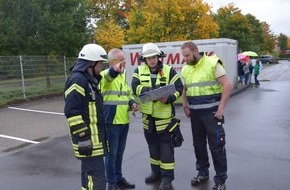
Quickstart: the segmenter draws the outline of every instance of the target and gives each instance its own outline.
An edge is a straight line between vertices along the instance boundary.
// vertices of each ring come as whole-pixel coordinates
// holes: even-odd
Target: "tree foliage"
[[[239,50],[240,52],[249,50],[258,52],[259,53],[272,53],[274,49],[275,45],[275,36],[270,29],[269,25],[265,22],[261,22],[254,16],[250,14],[244,15],[241,12],[240,8],[235,7],[233,3],[229,3],[229,4],[225,6],[218,9],[218,13],[215,16],[215,18],[218,23],[220,27],[220,33],[219,37],[224,38],[229,38],[234,39],[238,41]]]
[[[0,0],[0,24],[1,28],[0,35],[0,53],[3,55],[11,55],[28,54],[33,55],[64,54],[68,56],[75,56],[80,47],[86,42],[86,20],[90,14],[87,10],[85,0],[80,1],[78,0],[15,0],[12,1]]]
[[[231,3],[227,5],[218,9],[218,13],[215,17],[220,27],[220,32],[219,37],[224,38],[229,38],[237,40],[239,44],[239,47],[240,51],[249,50],[249,46],[254,43],[253,42],[253,33],[250,27],[250,24],[247,18],[242,14],[240,9],[237,8]]]
[[[98,27],[96,28],[95,35],[95,40],[97,44],[102,44],[103,47],[108,51],[113,48],[122,48],[122,46],[124,43],[125,35],[123,29],[112,19],[107,20],[109,21],[98,23]]]
[[[220,8],[217,13],[213,14],[208,3],[201,0],[90,0],[9,0],[0,0],[0,55],[23,55],[27,54],[34,55],[58,55],[75,56],[81,47],[87,42],[96,42],[103,46],[108,50],[114,47],[120,47],[124,44],[129,44],[151,42],[159,42],[202,39],[219,38],[230,38],[238,41],[240,51],[252,50],[258,53],[272,53],[277,39],[266,22],[261,22],[254,16],[250,14],[243,15],[240,10],[231,3],[226,6]],[[87,22],[93,18],[97,20],[96,28],[89,28]],[[280,47],[284,48],[284,43]]]
[[[255,16],[251,14],[248,14],[244,16],[248,19],[249,25],[252,35],[250,38],[251,40],[251,44],[249,44],[248,49],[245,49],[246,52],[248,50],[256,52],[261,52],[261,48],[260,46],[265,43],[264,34],[261,22],[257,19],[256,18]]]
[[[202,39],[216,37],[218,36],[218,25],[214,22],[208,5],[203,3],[201,0],[185,0],[181,1],[177,0],[145,0],[147,1],[136,2],[132,2],[131,10],[128,15],[128,20],[130,28],[127,32],[126,35],[128,43],[142,43],[150,41],[154,42],[173,41],[191,39]]]
[[[265,22],[260,23],[262,24],[263,32],[263,36],[265,40],[263,44],[261,44],[261,49],[262,53],[273,53],[276,42],[276,37],[273,33],[270,28],[270,25]]]
[[[130,0],[89,0],[92,2],[93,6],[93,17],[101,18],[103,20],[107,20],[112,19],[119,25],[124,29],[124,28],[128,28],[128,24],[126,20],[126,16],[127,12],[129,9],[131,2]]]
[[[278,40],[279,46],[281,50],[282,51],[283,51],[287,50],[288,37],[284,34],[280,33],[279,37],[278,35]]]

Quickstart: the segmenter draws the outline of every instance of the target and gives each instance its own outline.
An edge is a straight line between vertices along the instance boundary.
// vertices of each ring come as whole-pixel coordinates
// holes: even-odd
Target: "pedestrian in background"
[[[68,122],[71,139],[75,156],[81,160],[81,174],[82,190],[106,190],[106,181],[103,157],[107,150],[106,143],[105,121],[103,113],[103,103],[101,94],[98,87],[101,77],[100,73],[103,67],[103,62],[107,62],[107,55],[105,50],[100,46],[96,44],[86,44],[79,53],[79,55],[76,63],[72,69],[72,74],[66,82],[65,87],[65,103],[64,112]]]
[[[261,61],[257,60],[255,65],[254,68],[254,75],[255,85],[260,85],[258,78],[258,76],[260,73],[260,66],[259,62]]]
[[[108,52],[108,60],[110,68],[107,69],[101,72],[103,79],[101,82],[101,92],[103,96],[105,121],[106,125],[109,150],[108,154],[105,157],[105,162],[106,174],[108,185],[108,190],[115,190],[121,188],[131,189],[135,188],[135,184],[131,184],[123,177],[122,170],[122,165],[123,155],[126,145],[127,137],[129,129],[129,124],[130,120],[129,111],[131,110],[134,112],[139,110],[139,106],[134,99],[132,92],[126,80],[125,59],[124,53],[119,49],[114,48]]]
[[[244,76],[243,65],[244,67],[244,62],[241,60],[240,60],[237,62],[238,66],[238,78],[239,76],[238,84],[243,85]]]
[[[252,84],[252,80],[253,70],[254,66],[253,68],[252,60],[250,58],[249,61],[249,84]]]
[[[181,50],[184,60],[188,63],[183,68],[181,73],[184,83],[184,87],[182,96],[184,112],[191,121],[192,136],[196,159],[196,168],[198,172],[197,177],[194,177],[191,181],[191,185],[197,185],[208,180],[209,178],[209,161],[207,149],[207,142],[208,142],[212,157],[215,171],[216,173],[214,177],[215,185],[212,189],[217,190],[222,190],[226,189],[225,182],[227,178],[227,161],[225,145],[225,131],[223,127],[224,109],[230,96],[231,84],[226,75],[225,70],[221,61],[216,55],[208,56],[204,53],[199,53],[197,46],[192,42],[187,42],[182,45]]]
[[[140,104],[140,111],[142,114],[142,121],[144,130],[144,134],[149,148],[151,168],[151,175],[145,178],[145,183],[152,183],[160,179],[162,180],[159,189],[162,190],[168,190],[172,189],[172,182],[174,179],[174,170],[175,164],[174,151],[174,147],[181,146],[183,139],[179,127],[181,121],[175,118],[175,108],[173,103],[181,96],[183,88],[182,82],[173,67],[164,64],[158,59],[165,56],[154,43],[145,43],[142,48],[142,55],[141,60],[146,63],[135,69],[132,81],[132,87],[133,93],[137,96],[141,95],[157,88],[171,84],[174,84],[176,91],[168,96],[146,102]]]
[[[250,58],[246,57],[245,58],[241,60],[245,63],[243,65],[244,79],[244,84],[247,85],[249,81],[250,72],[249,59]]]

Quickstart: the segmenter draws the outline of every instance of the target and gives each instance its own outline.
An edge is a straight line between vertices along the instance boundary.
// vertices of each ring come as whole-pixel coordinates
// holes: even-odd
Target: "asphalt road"
[[[289,179],[290,175],[290,116],[289,110],[290,104],[289,98],[290,90],[290,62],[282,62],[279,64],[265,67],[260,77],[261,83],[260,87],[251,86],[231,98],[225,111],[226,147],[228,158],[228,179],[226,183],[228,190],[241,190],[245,189],[254,190],[289,190],[290,183]],[[44,190],[60,189],[80,190],[80,162],[74,158],[68,134],[66,120],[62,114],[64,103],[61,97],[56,99],[36,101],[8,108],[0,109],[0,190]],[[158,190],[159,183],[148,185],[144,183],[144,178],[150,173],[149,154],[142,130],[140,113],[137,113],[137,117],[131,117],[130,128],[123,163],[123,175],[130,181],[136,183],[136,190]],[[190,126],[190,121],[185,117],[181,108],[177,106],[177,117],[181,119],[182,131],[185,141],[182,147],[176,149],[175,154],[176,161],[175,178],[173,184],[174,190],[209,190],[214,184],[213,180],[214,172],[212,163],[210,169],[210,181],[198,187],[191,187],[190,180],[196,175],[195,166],[195,159],[193,150]]]

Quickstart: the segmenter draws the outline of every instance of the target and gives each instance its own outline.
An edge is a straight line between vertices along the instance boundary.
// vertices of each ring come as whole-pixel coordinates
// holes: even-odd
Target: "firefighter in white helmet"
[[[151,175],[145,178],[145,183],[152,183],[157,180],[162,179],[160,190],[170,190],[172,187],[171,183],[174,178],[174,168],[175,164],[174,155],[174,147],[181,146],[183,139],[179,127],[181,121],[175,118],[175,113],[174,102],[181,96],[183,88],[182,82],[180,78],[172,67],[168,65],[164,65],[159,59],[166,56],[154,43],[145,43],[143,46],[140,60],[146,63],[135,69],[132,81],[132,87],[133,93],[137,96],[166,85],[175,84],[176,91],[168,96],[160,98],[156,100],[146,102],[140,104],[140,111],[142,114],[142,121],[144,130],[144,134],[149,148],[151,168]]]
[[[86,190],[90,189],[94,190],[101,189],[106,189],[106,181],[103,157],[107,150],[105,130],[105,124],[103,112],[103,106],[102,97],[98,87],[101,77],[100,73],[103,67],[103,62],[107,62],[107,54],[103,47],[96,44],[86,44],[79,53],[79,55],[76,63],[72,69],[72,74],[65,84],[65,105],[64,112],[68,122],[71,139],[75,156],[81,160],[81,174],[82,190]]]

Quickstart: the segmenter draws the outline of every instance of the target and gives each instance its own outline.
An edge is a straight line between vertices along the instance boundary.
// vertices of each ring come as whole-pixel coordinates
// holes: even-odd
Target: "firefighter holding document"
[[[174,147],[181,146],[183,139],[179,127],[181,121],[175,118],[175,109],[173,104],[182,93],[183,89],[183,85],[181,80],[174,69],[171,66],[163,65],[159,58],[164,57],[164,53],[153,43],[145,43],[142,48],[141,60],[146,63],[137,68],[134,72],[132,82],[132,87],[133,93],[137,96],[143,95],[145,93],[163,86],[174,84],[176,91],[169,95],[157,99],[144,102],[140,104],[140,111],[142,114],[142,120],[145,138],[149,148],[151,168],[151,175],[144,179],[146,183],[152,183],[161,178],[160,190],[168,190],[172,189],[171,183],[174,179],[174,169],[175,165],[174,154]]]

